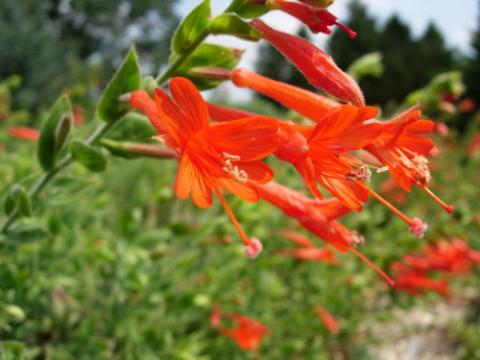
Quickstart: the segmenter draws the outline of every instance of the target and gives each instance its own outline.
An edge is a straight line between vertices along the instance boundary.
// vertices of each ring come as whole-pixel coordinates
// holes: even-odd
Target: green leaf
[[[221,83],[221,80],[217,80],[205,79],[194,72],[195,68],[206,67],[215,67],[227,69],[233,69],[239,62],[243,54],[243,50],[212,44],[205,43],[197,48],[193,53],[177,70],[175,74],[178,76],[183,76],[192,80],[199,89],[204,90],[213,88],[217,86]]]
[[[19,245],[33,242],[38,241],[48,236],[48,232],[44,228],[37,225],[23,224],[17,226],[8,232],[8,234],[4,235],[4,241],[9,244],[15,245]]]
[[[101,119],[107,122],[115,121],[119,119],[129,111],[129,105],[119,100],[120,96],[133,91],[139,89],[141,85],[141,73],[140,66],[138,62],[138,56],[134,47],[132,47],[115,74],[108,84],[99,102],[97,110],[97,116]]]
[[[211,14],[210,4],[210,0],[205,0],[192,10],[192,11],[180,24],[176,30],[172,39],[172,51],[176,54],[184,54],[188,52],[192,44],[196,42],[205,32],[208,26],[209,18]]]
[[[359,81],[365,77],[370,76],[376,77],[380,77],[384,71],[384,67],[382,63],[382,56],[380,52],[373,52],[364,55],[354,61],[349,67],[347,71],[355,80]]]
[[[30,198],[24,186],[19,184],[14,184],[9,191],[5,200],[4,207],[7,214],[12,213],[17,208],[21,215],[28,217],[32,215],[32,208]]]
[[[250,19],[259,17],[271,10],[268,6],[260,4],[254,0],[255,1],[249,0],[234,0],[230,6],[229,5],[229,10],[236,13],[242,17]]]
[[[236,15],[226,13],[228,14],[222,14],[218,16],[211,20],[209,24],[210,32],[213,34],[224,34],[231,35],[247,40],[258,41],[261,37],[261,33],[249,24]]]
[[[71,154],[74,159],[83,165],[90,170],[96,172],[100,172],[105,170],[107,164],[107,160],[101,151],[97,149],[90,145],[78,140],[75,140],[71,142],[69,149]]]
[[[59,154],[67,141],[72,127],[73,118],[72,111],[72,107],[68,96],[64,95],[57,100],[50,111],[46,119],[42,124],[40,137],[38,143],[37,153],[40,164],[45,171],[49,171],[54,167]]]
[[[24,357],[25,345],[21,342],[13,340],[9,340],[1,342],[0,347],[0,358],[3,360],[12,360],[23,359]]]

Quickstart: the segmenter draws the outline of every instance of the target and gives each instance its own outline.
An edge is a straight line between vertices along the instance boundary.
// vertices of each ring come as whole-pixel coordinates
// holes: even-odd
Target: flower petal
[[[180,109],[185,113],[184,121],[181,125],[182,131],[186,131],[189,134],[193,134],[208,126],[209,116],[207,105],[199,92],[190,80],[180,77],[175,77],[170,82],[170,90],[175,101]]]
[[[250,162],[240,162],[238,165],[240,169],[244,170],[247,173],[249,181],[250,180],[256,181],[262,184],[264,184],[272,180],[274,174],[272,170],[269,166],[264,163],[260,161],[254,161]]]
[[[268,117],[258,116],[236,120],[224,123],[215,124],[210,127],[206,136],[209,142],[218,149],[220,153],[225,152],[231,155],[235,155],[239,156],[242,161],[258,160],[264,158],[276,150],[278,145],[278,140],[276,136],[278,128],[277,120]]]
[[[257,190],[250,185],[241,183],[237,181],[232,179],[228,179],[224,178],[219,180],[219,184],[224,188],[233,194],[241,198],[246,201],[251,202],[255,202],[259,200],[259,195]]]
[[[191,192],[193,201],[199,208],[209,208],[212,203],[212,191],[207,177],[203,175],[191,160],[188,155],[183,155],[180,161],[177,176],[175,188],[177,196],[182,199],[187,199]]]
[[[162,123],[161,116],[158,110],[155,102],[148,94],[145,90],[137,90],[131,94],[129,102],[132,107],[144,113],[149,119],[152,124],[155,128],[160,134],[164,134],[166,131],[164,126]]]

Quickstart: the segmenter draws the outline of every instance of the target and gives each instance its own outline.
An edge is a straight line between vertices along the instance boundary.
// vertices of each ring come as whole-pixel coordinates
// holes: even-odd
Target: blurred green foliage
[[[242,313],[260,320],[272,329],[259,351],[267,359],[372,359],[378,346],[390,342],[388,326],[421,337],[425,329],[408,327],[409,321],[395,316],[395,310],[416,308],[427,314],[442,299],[434,294],[418,298],[392,291],[377,274],[351,255],[339,255],[339,265],[300,262],[280,255],[280,250],[293,246],[278,232],[284,228],[301,230],[295,222],[264,202],[252,204],[229,198],[232,207],[247,232],[262,239],[266,250],[254,261],[246,259],[240,242],[226,215],[218,204],[206,211],[197,209],[188,201],[177,201],[172,190],[176,165],[172,160],[113,158],[104,173],[87,174],[87,170],[79,164],[57,179],[43,194],[35,210],[35,217],[23,220],[11,235],[0,239],[0,331],[2,354],[16,360],[22,352],[24,359],[217,359],[222,358],[241,359],[254,357],[240,351],[231,340],[217,333],[208,323],[213,303],[219,303],[223,310]],[[453,217],[442,212],[425,194],[415,191],[403,207],[410,213],[431,220],[426,239],[419,241],[408,234],[404,224],[372,201],[363,212],[349,216],[341,222],[365,235],[366,243],[360,250],[387,271],[390,262],[420,248],[422,243],[458,236],[468,239],[472,247],[480,249],[478,217],[480,213],[479,203],[470,201],[478,196],[480,156],[469,156],[463,166],[458,165],[466,155],[452,132],[446,139],[438,139],[443,155],[433,161],[436,191],[458,207]],[[455,297],[462,300],[468,310],[465,323],[454,319],[434,330],[449,334],[443,340],[460,359],[477,359],[479,315],[478,271],[453,281]],[[0,166],[0,184],[10,184],[16,179],[27,186],[41,169],[28,156],[36,145],[7,139]],[[326,308],[340,322],[341,332],[332,336],[312,311],[317,303]],[[285,164],[275,163],[277,181],[301,189],[299,176]],[[380,173],[373,186],[379,187],[387,177]],[[268,114],[269,108],[257,103],[256,111]],[[76,127],[74,136],[82,134],[86,129]]]

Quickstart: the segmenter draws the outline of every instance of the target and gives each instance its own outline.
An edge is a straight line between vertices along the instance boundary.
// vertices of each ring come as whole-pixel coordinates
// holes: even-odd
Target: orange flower
[[[33,128],[25,127],[13,127],[8,129],[9,136],[19,139],[21,139],[29,141],[37,141],[40,136],[40,134],[39,130]]]
[[[435,125],[433,121],[427,120],[421,118],[421,112],[417,105],[386,122],[377,122],[383,126],[382,134],[371,144],[367,145],[366,149],[388,168],[402,189],[409,192],[414,184],[418,185],[422,189],[448,212],[452,212],[454,207],[444,202],[435,195],[427,186],[431,178],[426,156],[434,146],[432,140],[424,136],[433,131]]]
[[[375,117],[378,113],[376,109],[371,107],[357,107],[348,105],[335,108],[326,115],[323,121],[318,124],[308,137],[308,155],[296,163],[297,170],[301,173],[308,188],[318,198],[322,197],[316,186],[317,182],[352,210],[360,211],[362,202],[368,201],[368,191],[361,181],[368,180],[369,173],[362,162],[349,154],[350,151],[361,149],[374,140],[381,133],[381,125],[366,121]]]
[[[337,17],[328,11],[323,9],[319,9],[313,6],[307,4],[281,0],[270,0],[269,2],[273,7],[285,12],[295,17],[307,25],[312,32],[317,33],[321,32],[327,34],[333,33],[330,27],[336,25],[346,32],[350,38],[356,38],[356,33],[345,25],[338,22]]]
[[[270,329],[260,322],[241,314],[234,313],[230,313],[229,316],[232,320],[236,322],[236,326],[232,329],[220,327],[221,317],[221,313],[218,305],[213,308],[211,319],[211,325],[221,333],[233,339],[237,344],[240,349],[247,351],[257,351],[260,346],[262,339],[270,333]]]
[[[324,324],[327,329],[330,333],[335,335],[339,333],[340,329],[340,327],[338,323],[334,317],[329,312],[319,305],[315,305],[314,311],[318,316]]]
[[[366,121],[375,117],[379,111],[372,107],[357,107],[350,105],[344,105],[331,108],[328,112],[324,113],[321,118],[317,115],[318,123],[316,127],[298,126],[288,122],[279,122],[279,130],[277,134],[280,145],[275,153],[277,157],[294,165],[302,176],[311,193],[318,198],[323,198],[316,186],[317,182],[351,209],[360,211],[362,202],[368,201],[368,191],[365,186],[356,180],[365,180],[359,175],[362,175],[363,163],[349,154],[350,151],[361,149],[374,140],[381,132],[381,125]],[[214,105],[213,117],[222,121],[226,121],[230,118],[235,119],[248,116],[248,113]]]
[[[295,125],[285,121],[279,121],[279,130],[277,134],[279,146],[274,155],[280,159],[294,165],[302,176],[310,191],[318,198],[322,197],[316,186],[317,182],[323,186],[333,195],[353,210],[360,211],[362,203],[367,201],[370,194],[410,226],[409,231],[414,235],[421,238],[428,227],[420,218],[410,218],[365,184],[370,178],[370,168],[359,160],[351,155],[350,151],[370,147],[372,142],[377,140],[383,129],[382,123],[370,119],[376,116],[377,110],[371,107],[356,107],[349,105],[332,108],[328,113],[323,115],[316,127]],[[252,114],[240,110],[227,108],[210,104],[213,118],[218,121],[227,121],[231,119],[243,118]]]
[[[267,184],[256,185],[261,197],[265,200],[281,210],[288,216],[294,218],[306,229],[342,252],[350,251],[378,273],[392,286],[393,280],[386,274],[368,259],[354,248],[363,243],[363,238],[354,232],[348,230],[335,220],[349,212],[349,209],[336,199],[331,199],[322,201],[311,199],[300,192],[290,189],[273,181]]]
[[[259,199],[258,191],[252,184],[269,182],[273,176],[272,170],[260,160],[275,151],[277,146],[276,134],[278,129],[277,120],[265,117],[252,117],[220,124],[209,124],[209,115],[207,105],[194,85],[188,79],[176,77],[170,83],[171,98],[160,88],[156,88],[154,99],[151,99],[145,91],[139,90],[131,94],[130,99],[131,106],[144,112],[158,131],[162,140],[177,152],[179,159],[179,167],[176,180],[175,189],[177,196],[184,200],[191,195],[194,203],[201,208],[209,208],[212,203],[212,192],[215,192],[237,231],[244,244],[247,256],[254,257],[262,250],[259,239],[247,237],[224,198],[222,192],[227,190],[247,201],[253,202]]]
[[[426,246],[422,249],[422,253],[419,255],[408,254],[404,256],[403,263],[419,271],[438,271],[453,274],[462,274],[470,272],[475,262],[474,260],[476,251],[472,250],[464,240],[457,238],[449,242],[444,241],[433,245]]]
[[[293,231],[289,230],[285,230],[281,232],[285,237],[295,243],[300,248],[292,249],[286,249],[281,252],[282,255],[292,257],[304,261],[321,261],[330,264],[336,263],[335,254],[328,248],[321,248],[317,247],[304,235],[300,233]]]
[[[407,272],[409,271],[398,274],[395,278],[395,288],[404,291],[413,295],[420,295],[428,291],[433,291],[443,296],[448,297],[449,295],[448,281],[445,279],[440,280],[436,280],[432,279],[421,273],[415,272]]]
[[[354,79],[338,67],[330,56],[303,38],[275,30],[271,28],[259,19],[252,21],[252,25],[262,33],[263,38],[269,42],[275,47],[295,65],[312,85],[323,90],[329,94],[343,100],[354,104],[360,106],[365,104],[363,93]]]

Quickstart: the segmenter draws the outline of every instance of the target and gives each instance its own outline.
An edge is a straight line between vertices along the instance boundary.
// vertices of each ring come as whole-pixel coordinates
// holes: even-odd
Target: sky
[[[362,0],[367,5],[370,13],[381,22],[385,21],[389,16],[395,13],[410,25],[414,35],[418,36],[423,32],[429,23],[433,21],[440,29],[444,35],[448,45],[464,53],[468,53],[470,49],[469,43],[471,34],[476,27],[478,12],[478,0]],[[209,42],[245,49],[246,51],[240,65],[249,69],[253,69],[257,53],[258,43],[247,42],[228,36],[216,36],[208,38]],[[266,23],[275,28],[287,32],[295,32],[300,26],[299,20],[278,11],[273,11],[262,17]],[[337,16],[340,22],[347,16],[347,0],[335,0],[337,1],[328,9]],[[176,11],[182,16],[186,16],[201,0],[180,0]],[[227,7],[231,0],[211,0],[213,14],[217,14]],[[315,43],[320,46],[325,43],[327,35],[319,34],[314,37]],[[246,91],[235,91],[235,96],[242,100],[250,97]]]

